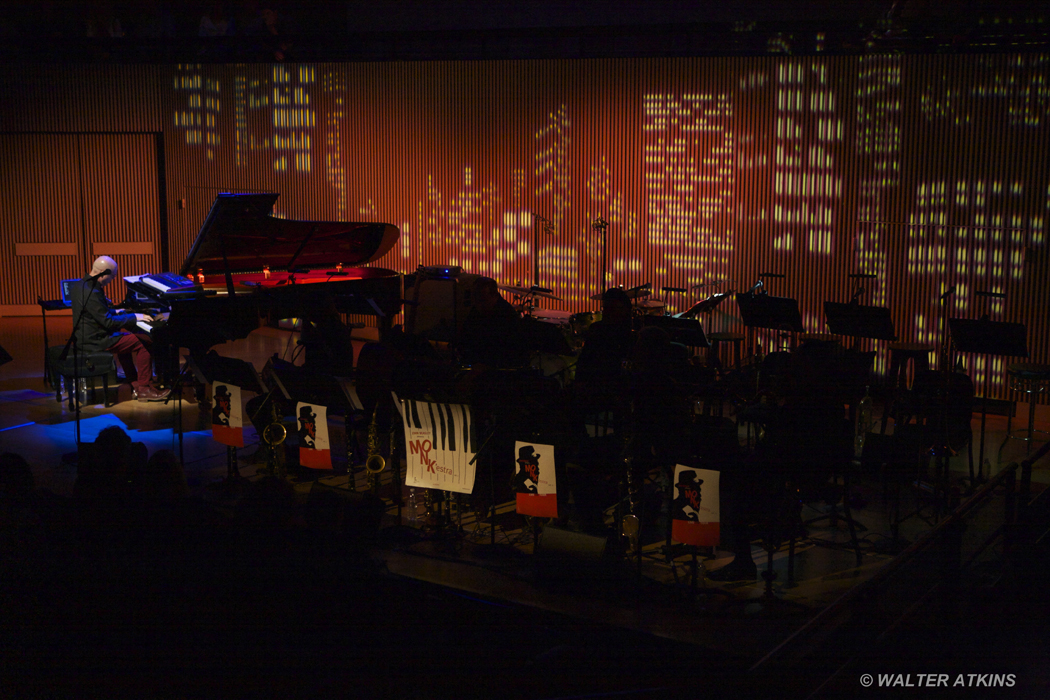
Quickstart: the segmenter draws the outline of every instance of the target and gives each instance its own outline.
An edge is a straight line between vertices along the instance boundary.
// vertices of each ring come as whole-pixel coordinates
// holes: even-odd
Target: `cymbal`
[[[652,292],[650,285],[642,285],[644,286],[623,290],[629,299],[634,300],[643,297],[649,296]],[[598,293],[589,297],[590,300],[595,301],[601,301],[603,297],[603,293]]]
[[[553,300],[561,300],[561,298],[551,293],[535,289],[510,285],[501,285],[497,288],[517,296],[535,296]]]

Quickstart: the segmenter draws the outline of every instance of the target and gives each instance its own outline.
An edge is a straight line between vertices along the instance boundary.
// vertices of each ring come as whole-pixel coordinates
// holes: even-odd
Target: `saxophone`
[[[267,474],[283,479],[286,475],[284,451],[282,446],[287,436],[287,430],[281,421],[281,416],[277,408],[276,402],[271,400],[271,421],[263,430],[262,439],[268,445]]]
[[[369,489],[374,493],[378,491],[379,481],[379,475],[386,467],[386,461],[380,452],[377,417],[378,409],[378,404],[373,413],[367,436],[367,449],[368,453],[365,462],[365,470],[368,476]]]

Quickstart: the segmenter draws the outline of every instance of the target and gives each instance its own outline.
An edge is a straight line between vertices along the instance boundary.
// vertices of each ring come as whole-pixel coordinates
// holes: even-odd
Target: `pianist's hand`
[[[137,322],[141,322],[152,323],[154,319],[150,316],[145,314],[137,313],[135,315]]]

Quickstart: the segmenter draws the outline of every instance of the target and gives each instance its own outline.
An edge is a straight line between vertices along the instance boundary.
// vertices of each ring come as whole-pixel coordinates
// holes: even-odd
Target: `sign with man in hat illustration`
[[[554,447],[550,445],[536,445],[517,441],[514,446],[517,452],[516,469],[510,485],[516,493],[517,513],[537,517],[557,517],[557,501],[554,456]]]
[[[298,403],[297,408],[300,427],[297,434],[299,442],[300,464],[305,467],[320,469],[332,469],[330,446],[325,406],[303,403]]]
[[[671,507],[672,527],[672,538],[685,544],[697,546],[716,546],[719,542],[720,532],[719,485],[719,472],[676,465],[674,491]]]
[[[240,388],[233,385],[216,382],[213,386],[212,432],[214,440],[222,444],[235,447],[244,447],[243,425]]]

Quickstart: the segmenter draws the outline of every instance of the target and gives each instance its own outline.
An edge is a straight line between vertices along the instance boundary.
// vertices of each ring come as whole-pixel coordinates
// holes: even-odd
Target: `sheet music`
[[[405,485],[471,494],[474,484],[476,465],[471,463],[475,455],[476,430],[469,406],[462,404],[443,404],[407,399],[403,402],[393,393],[395,403],[401,412],[405,429],[407,470]]]

